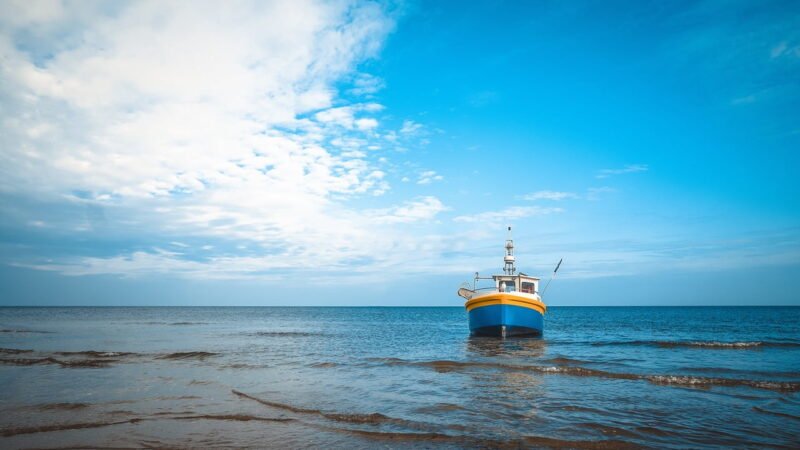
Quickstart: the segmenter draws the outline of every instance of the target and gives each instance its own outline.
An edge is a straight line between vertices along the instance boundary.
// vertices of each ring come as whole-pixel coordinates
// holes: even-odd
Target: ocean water
[[[0,448],[247,446],[251,447],[398,448],[442,447],[643,448],[800,447],[800,307],[710,307],[550,308],[543,338],[470,338],[464,308],[0,308]]]

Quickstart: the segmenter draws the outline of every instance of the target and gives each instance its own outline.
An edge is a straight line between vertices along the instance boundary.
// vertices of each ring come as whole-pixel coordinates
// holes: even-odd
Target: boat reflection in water
[[[542,358],[545,354],[546,346],[546,341],[539,337],[520,337],[513,339],[500,340],[489,337],[471,335],[467,339],[466,350],[470,357],[487,358],[492,358],[499,357],[508,358],[513,361],[528,362],[532,359]]]

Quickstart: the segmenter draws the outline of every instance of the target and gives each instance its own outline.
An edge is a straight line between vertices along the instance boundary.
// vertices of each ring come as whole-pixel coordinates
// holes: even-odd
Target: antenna
[[[508,226],[508,237],[505,245],[506,253],[504,257],[504,273],[508,275],[513,275],[516,271],[515,264],[514,266],[515,258],[513,252],[514,246],[512,237],[511,226]]]
[[[555,277],[560,266],[563,261],[563,258],[561,258],[555,268],[553,273],[545,286],[544,291],[543,289],[542,294],[543,296],[546,292],[548,287],[549,287],[550,283]]]

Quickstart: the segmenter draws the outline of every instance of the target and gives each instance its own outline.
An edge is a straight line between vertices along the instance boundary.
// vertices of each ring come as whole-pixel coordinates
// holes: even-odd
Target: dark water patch
[[[243,333],[248,336],[269,337],[310,337],[329,336],[325,333],[313,332],[285,331],[258,331],[260,332]]]
[[[800,421],[800,416],[794,415],[787,413],[769,410],[756,406],[755,405],[752,409],[758,412],[771,415],[787,418]]]
[[[203,398],[199,396],[189,395],[185,395],[183,396],[163,396],[155,397],[152,399],[161,401],[166,400],[195,400]]]
[[[201,351],[194,351],[190,352],[177,352],[159,356],[155,359],[181,360],[192,359],[203,359],[214,356],[218,355],[218,353],[207,352]]]
[[[37,405],[36,409],[47,411],[52,410],[77,410],[89,408],[92,405],[85,403],[71,403],[65,402],[63,403],[53,403]]]
[[[0,436],[6,437],[10,437],[19,435],[71,430],[97,428],[121,424],[136,423],[142,421],[142,419],[136,418],[126,420],[109,422],[95,422],[64,424],[58,424],[12,428],[0,429]]]
[[[316,363],[310,364],[310,367],[315,368],[329,368],[338,367],[340,364],[333,362],[320,362]]]
[[[53,358],[48,357],[44,358],[0,358],[0,364],[11,365],[23,366],[27,366],[47,364],[58,364],[58,361]]]
[[[590,364],[590,362],[581,360],[564,357],[557,357],[542,361],[552,364],[561,364],[565,365],[570,364]]]
[[[586,423],[580,423],[575,425],[583,428],[587,428],[598,431],[604,435],[609,436],[617,436],[631,438],[638,438],[641,436],[639,434],[625,429],[608,425],[604,425],[599,423],[588,422]]]
[[[451,412],[454,411],[462,410],[466,409],[459,405],[448,403],[438,403],[436,404],[422,407],[415,409],[415,412],[427,414],[434,414]]]
[[[263,369],[269,367],[268,365],[264,364],[258,364],[236,363],[229,364],[223,364],[216,367],[227,369]]]
[[[204,414],[200,415],[192,415],[171,417],[171,419],[178,420],[209,420],[232,421],[242,421],[246,422],[250,421],[273,422],[288,422],[293,421],[296,419],[288,418],[277,418],[256,416],[241,414],[215,415],[214,414]]]
[[[169,323],[169,325],[174,326],[178,326],[197,325],[207,325],[210,323],[204,322],[171,322],[173,323]]]
[[[676,434],[665,430],[649,426],[640,426],[636,427],[636,431],[641,433],[646,434],[663,437],[674,437]]]
[[[18,354],[31,353],[34,351],[32,350],[17,349],[5,348],[0,348],[0,354]]]
[[[47,331],[34,330],[14,329],[0,329],[0,333],[20,333],[41,334],[53,334],[53,332]]]

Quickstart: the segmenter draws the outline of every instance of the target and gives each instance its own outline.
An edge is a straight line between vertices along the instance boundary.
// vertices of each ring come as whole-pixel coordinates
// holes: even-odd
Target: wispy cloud
[[[556,207],[522,206],[514,206],[498,211],[490,211],[469,215],[464,215],[453,218],[455,222],[474,223],[482,223],[497,224],[503,222],[512,221],[529,217],[565,212],[564,209]]]
[[[420,133],[423,128],[421,124],[416,122],[412,120],[404,120],[404,121],[400,130],[399,129],[399,133],[405,135],[412,135]]]
[[[754,103],[757,99],[756,95],[752,94],[746,96],[734,98],[731,102],[732,105],[742,105]]]
[[[385,87],[384,81],[380,78],[367,73],[360,73],[355,78],[353,82],[353,87],[348,90],[348,93],[358,96],[372,97],[373,95]]]
[[[433,219],[439,213],[448,209],[437,197],[428,196],[422,198],[407,202],[405,204],[388,209],[371,211],[367,213],[376,223],[408,223]]]
[[[625,174],[634,173],[645,172],[649,170],[648,165],[644,164],[634,164],[632,165],[626,165],[625,167],[617,169],[605,169],[601,170],[597,173],[595,177],[599,179],[607,178],[613,176]]]
[[[587,189],[586,199],[592,201],[598,200],[602,195],[602,194],[616,192],[616,189],[606,186],[601,186],[599,187],[591,187]]]
[[[544,191],[538,191],[527,194],[522,197],[525,200],[533,201],[540,200],[547,200],[558,201],[568,199],[575,199],[580,197],[577,194],[569,192],[565,192],[542,190]]]
[[[438,172],[431,170],[421,172],[418,176],[417,184],[422,185],[430,184],[435,181],[439,181],[443,180],[443,176],[436,173]]]

